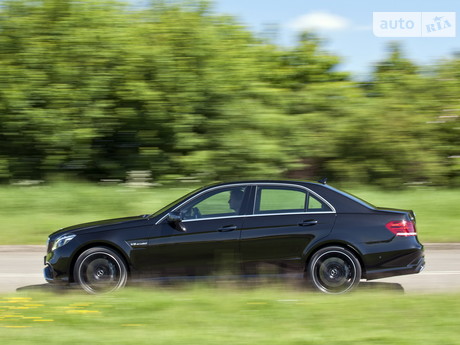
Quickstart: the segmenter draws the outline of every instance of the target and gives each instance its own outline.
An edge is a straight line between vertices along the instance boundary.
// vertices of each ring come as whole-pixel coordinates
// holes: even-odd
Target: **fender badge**
[[[129,242],[128,242],[130,246],[135,247],[147,246],[148,245],[148,241],[131,241]]]

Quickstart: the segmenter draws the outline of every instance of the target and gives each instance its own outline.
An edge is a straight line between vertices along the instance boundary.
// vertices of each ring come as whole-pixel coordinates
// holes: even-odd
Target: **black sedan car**
[[[414,213],[410,211],[375,207],[355,197],[321,182],[287,181],[266,181],[233,182],[213,185],[196,190],[153,214],[88,223],[62,229],[49,236],[44,274],[49,283],[76,283],[89,293],[107,292],[123,287],[129,279],[146,278],[165,279],[191,277],[208,277],[222,274],[239,276],[301,274],[311,286],[320,291],[335,294],[350,291],[358,285],[361,279],[372,279],[420,272],[425,267],[423,247],[417,238]]]

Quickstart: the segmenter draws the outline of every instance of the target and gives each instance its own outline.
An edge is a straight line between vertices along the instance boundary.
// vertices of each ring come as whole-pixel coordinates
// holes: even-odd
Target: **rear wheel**
[[[79,256],[75,264],[74,271],[74,279],[86,292],[94,294],[114,291],[121,288],[126,284],[127,278],[127,269],[123,259],[114,251],[108,248],[102,247],[95,247],[86,250]]]
[[[354,254],[348,250],[344,248],[336,246],[321,248],[313,255],[307,266],[307,277],[314,288],[325,293],[334,294],[339,294],[348,292],[355,288],[360,282],[362,271],[360,263]]]

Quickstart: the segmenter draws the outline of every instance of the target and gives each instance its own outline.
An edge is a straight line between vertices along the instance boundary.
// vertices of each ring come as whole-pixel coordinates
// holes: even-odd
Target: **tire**
[[[343,247],[335,246],[330,246],[318,250],[311,258],[307,266],[307,270],[306,275],[313,288],[322,292],[330,294],[340,294],[348,292],[356,288],[360,281],[362,273],[362,269],[359,261],[353,253]]]
[[[102,247],[93,247],[81,253],[76,262],[74,268],[74,279],[80,286],[83,289],[90,294],[105,293],[114,291],[124,287],[127,281],[128,274],[125,262],[116,252],[108,248]]]

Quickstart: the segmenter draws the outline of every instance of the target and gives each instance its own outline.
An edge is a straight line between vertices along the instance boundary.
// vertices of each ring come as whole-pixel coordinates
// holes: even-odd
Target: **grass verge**
[[[242,289],[198,287],[188,287],[184,289],[149,289],[144,291],[128,288],[112,295],[94,296],[74,294],[59,295],[37,294],[17,294],[0,298],[0,335],[3,344],[111,344],[275,344],[418,344],[459,344],[458,331],[458,321],[460,317],[460,295],[417,295],[407,296],[396,293],[358,292],[341,296],[320,295],[292,289],[270,288]]]

